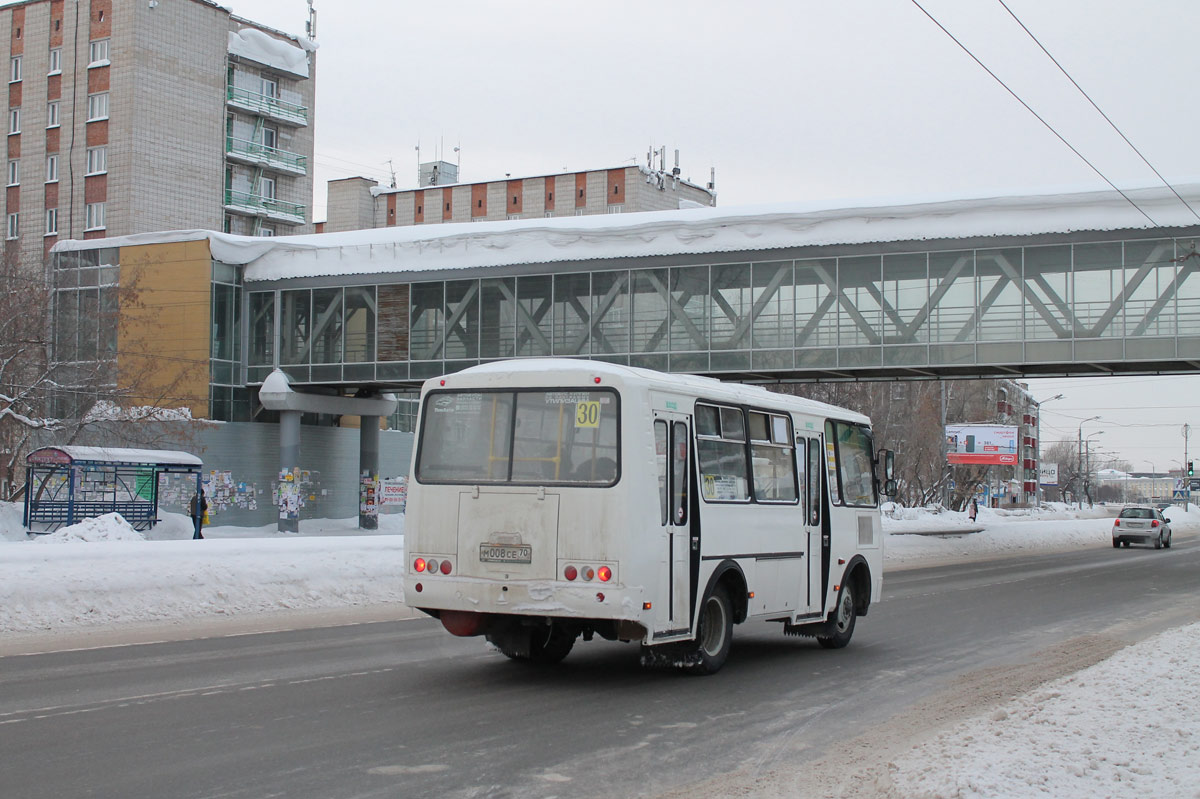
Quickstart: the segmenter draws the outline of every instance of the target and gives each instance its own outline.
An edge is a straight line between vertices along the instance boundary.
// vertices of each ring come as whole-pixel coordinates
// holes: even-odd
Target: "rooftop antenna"
[[[391,183],[390,187],[394,189],[398,187],[397,186],[396,175],[392,159],[390,159],[386,162],[389,167],[389,171],[391,176]]]
[[[420,161],[421,163],[420,151],[421,147],[419,142],[415,145],[415,149],[417,156],[417,166],[418,170],[417,185],[420,186],[421,184]]]
[[[313,4],[314,0],[307,0],[309,12],[309,17],[305,26],[307,36],[310,41],[315,40],[316,36],[316,13]]]
[[[455,146],[453,150],[456,155],[456,166],[459,171],[461,180],[461,143]]]

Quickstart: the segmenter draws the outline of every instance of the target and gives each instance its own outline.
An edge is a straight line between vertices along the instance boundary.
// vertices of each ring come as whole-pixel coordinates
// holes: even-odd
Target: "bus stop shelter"
[[[201,485],[203,463],[197,456],[181,451],[151,450],[78,446],[42,447],[26,456],[27,476],[23,521],[25,529],[33,533],[51,532],[63,526],[111,513],[118,513],[136,530],[147,530],[158,522],[159,478],[164,473],[194,474],[198,491]]]

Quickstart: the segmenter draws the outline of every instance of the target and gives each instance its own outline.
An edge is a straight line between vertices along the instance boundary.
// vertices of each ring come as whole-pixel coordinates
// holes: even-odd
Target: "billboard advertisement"
[[[1039,465],[1039,478],[1041,486],[1058,486],[1058,464],[1054,463],[1043,463]]]
[[[947,443],[947,461],[952,464],[1015,465],[1018,461],[1018,432],[1016,427],[1010,426],[980,425],[946,425],[945,432]]]

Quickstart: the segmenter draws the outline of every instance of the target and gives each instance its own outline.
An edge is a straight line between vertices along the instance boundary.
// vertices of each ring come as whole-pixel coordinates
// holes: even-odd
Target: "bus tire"
[[[701,609],[696,639],[694,656],[688,670],[695,674],[707,675],[715,673],[724,665],[731,647],[733,618],[732,604],[724,585],[717,585],[705,599]]]
[[[529,661],[542,664],[555,664],[560,662],[569,654],[577,637],[557,625],[551,625],[543,636],[540,630],[534,632],[530,645]]]
[[[850,642],[854,629],[857,616],[855,600],[850,580],[841,586],[833,619],[828,623],[829,635],[817,635],[817,641],[824,649],[838,649],[843,648]]]

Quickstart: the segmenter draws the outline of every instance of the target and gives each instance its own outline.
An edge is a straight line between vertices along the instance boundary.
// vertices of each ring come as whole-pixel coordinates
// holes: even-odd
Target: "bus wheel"
[[[563,660],[569,653],[573,647],[576,637],[557,625],[551,625],[544,634],[540,631],[535,631],[530,643],[529,658],[532,662],[546,664],[554,664]]]
[[[689,669],[695,674],[712,674],[719,670],[726,661],[731,646],[732,632],[732,606],[725,588],[718,585],[705,600],[701,610],[696,641],[695,658]]]
[[[830,624],[832,635],[817,635],[817,641],[824,649],[839,649],[845,647],[849,642],[852,636],[856,621],[856,609],[851,585],[848,581],[841,587],[834,619]]]

